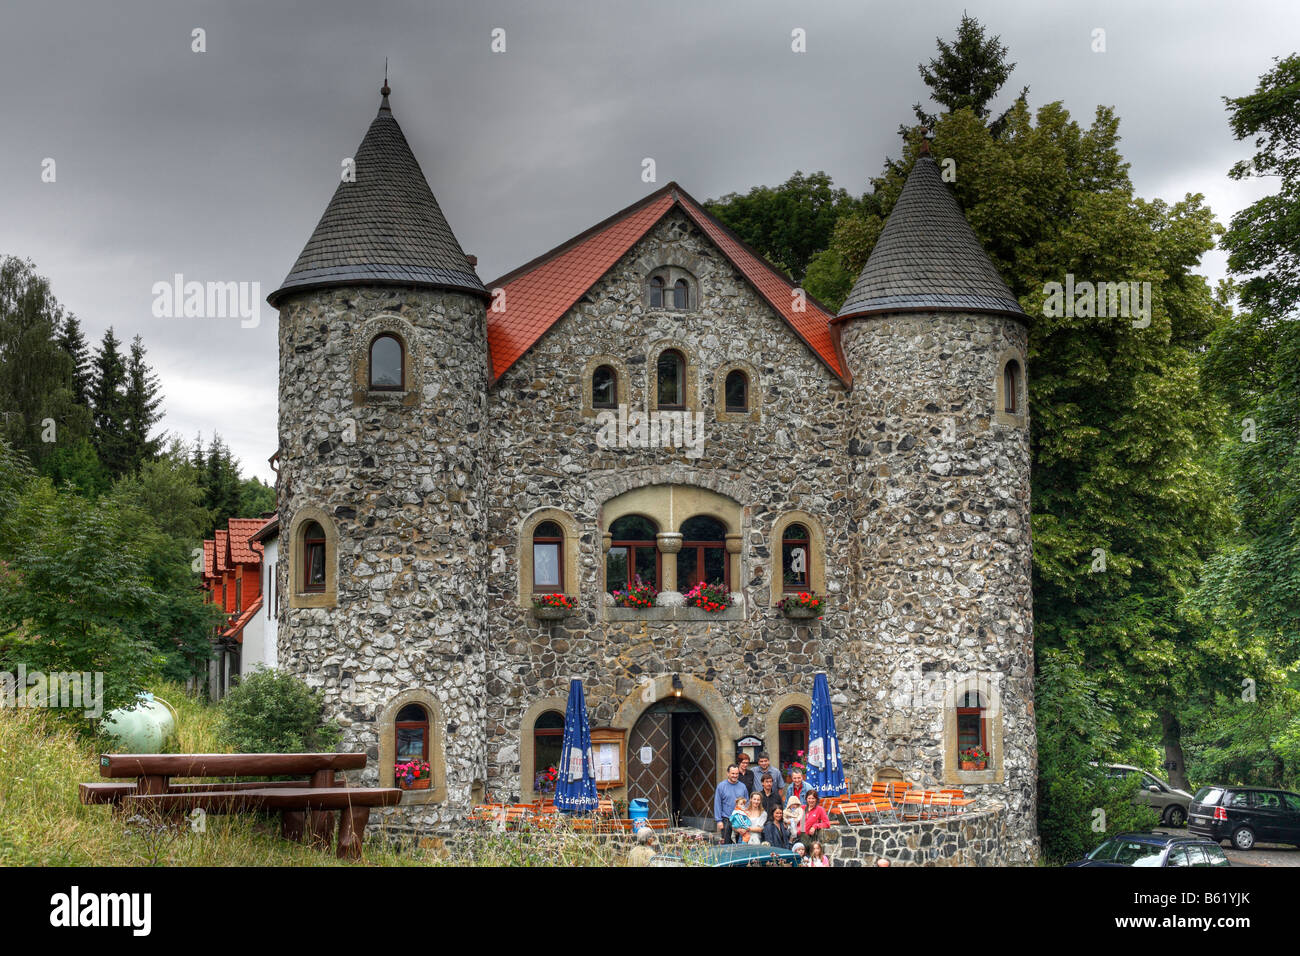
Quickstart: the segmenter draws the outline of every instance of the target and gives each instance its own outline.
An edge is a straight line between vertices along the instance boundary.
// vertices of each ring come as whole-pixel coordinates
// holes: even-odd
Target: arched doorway
[[[671,697],[650,706],[640,717],[629,735],[628,770],[628,797],[647,799],[651,817],[668,818],[678,824],[712,830],[712,801],[719,777],[716,758],[717,743],[712,724],[699,707],[687,700]]]

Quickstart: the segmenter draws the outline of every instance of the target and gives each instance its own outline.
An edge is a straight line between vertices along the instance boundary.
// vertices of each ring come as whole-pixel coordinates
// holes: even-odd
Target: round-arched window
[[[610,365],[600,365],[592,374],[592,408],[613,408],[617,406],[617,373]]]
[[[564,715],[558,711],[550,710],[540,715],[534,723],[534,773],[533,789],[537,794],[554,792],[563,748]]]
[[[649,305],[653,308],[662,308],[664,304],[665,283],[663,278],[659,276],[655,276],[650,279],[648,284],[649,292]]]
[[[429,753],[429,718],[425,708],[417,704],[407,704],[399,710],[395,723],[395,756],[397,762],[416,760],[428,761]]]
[[[381,334],[371,342],[369,356],[369,389],[374,390],[401,391],[404,387],[404,346],[396,336],[389,334]]]
[[[685,360],[681,353],[674,349],[661,352],[657,362],[657,406],[661,409],[683,409],[685,405]]]
[[[659,588],[659,555],[657,543],[658,527],[652,520],[638,515],[628,515],[618,519],[610,526],[611,544],[606,556],[606,585],[609,593],[635,586],[639,578],[640,582]]]
[[[747,373],[738,369],[728,373],[724,386],[725,411],[733,413],[743,413],[749,411],[749,383]]]
[[[680,278],[674,283],[673,290],[673,308],[679,310],[684,310],[689,308],[689,285],[684,278]]]
[[[1013,359],[1007,362],[1004,368],[1003,396],[1004,400],[1004,411],[1009,414],[1019,414],[1019,399],[1021,375],[1019,362]]]
[[[701,583],[708,584],[722,583],[730,589],[729,571],[726,547],[726,525],[715,518],[707,516],[695,516],[681,523],[683,542],[678,558],[678,586],[683,588]]]
[[[303,590],[309,592],[323,592],[326,588],[326,537],[319,522],[311,521],[303,527],[303,563],[304,567]]]

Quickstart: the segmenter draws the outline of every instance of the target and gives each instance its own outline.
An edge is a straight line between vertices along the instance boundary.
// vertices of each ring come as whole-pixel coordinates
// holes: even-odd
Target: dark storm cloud
[[[1000,105],[1027,83],[1033,107],[1059,98],[1085,124],[1099,103],[1116,107],[1133,178],[1141,195],[1173,200],[1202,191],[1222,220],[1262,193],[1260,185],[1229,183],[1224,171],[1247,151],[1229,136],[1220,97],[1248,92],[1274,56],[1295,52],[1300,21],[1294,3],[863,3],[749,3],[731,3],[12,3],[0,11],[0,251],[30,257],[96,341],[110,324],[124,340],[141,333],[163,380],[168,429],[186,436],[220,430],[249,469],[269,478],[265,459],[275,448],[277,348],[273,311],[263,305],[259,327],[242,329],[238,319],[154,318],[152,286],[181,272],[187,280],[259,282],[263,296],[276,287],[298,255],[376,109],[385,56],[389,57],[394,110],[464,249],[479,256],[479,273],[488,281],[646,194],[641,159],[655,158],[659,184],[674,178],[700,199],[784,179],[796,169],[825,169],[839,184],[858,192],[900,146],[895,129],[927,95],[915,65],[933,54],[936,35],[951,36],[964,8],[1001,36],[1017,66]],[[807,31],[807,54],[792,54],[790,32]],[[506,53],[491,53],[491,30],[506,30]],[[41,161],[57,162],[57,182],[40,182]],[[191,52],[192,29],[206,30],[206,53]],[[1106,53],[1090,50],[1093,29],[1106,30]],[[1222,275],[1221,255],[1206,259],[1207,274]]]

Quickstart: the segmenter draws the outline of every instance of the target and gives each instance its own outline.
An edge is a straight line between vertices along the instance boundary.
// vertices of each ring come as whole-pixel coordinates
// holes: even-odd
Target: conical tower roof
[[[1028,319],[1015,297],[999,275],[942,178],[936,164],[924,146],[864,268],[836,319],[892,312],[923,311],[953,311],[1007,314]]]
[[[267,297],[271,305],[293,291],[344,285],[410,285],[461,291],[489,297],[448,224],[394,116],[388,100],[389,88],[385,83],[380,109],[355,153],[355,182],[341,181],[321,219],[280,288]]]

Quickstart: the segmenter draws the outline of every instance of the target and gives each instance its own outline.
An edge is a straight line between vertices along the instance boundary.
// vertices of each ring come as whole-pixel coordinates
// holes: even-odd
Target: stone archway
[[[712,800],[719,775],[717,764],[717,736],[710,721],[700,708],[688,700],[671,696],[652,705],[643,712],[629,733],[627,772],[628,800],[639,798],[647,800],[651,816],[670,819],[675,823],[707,827],[712,811]]]

